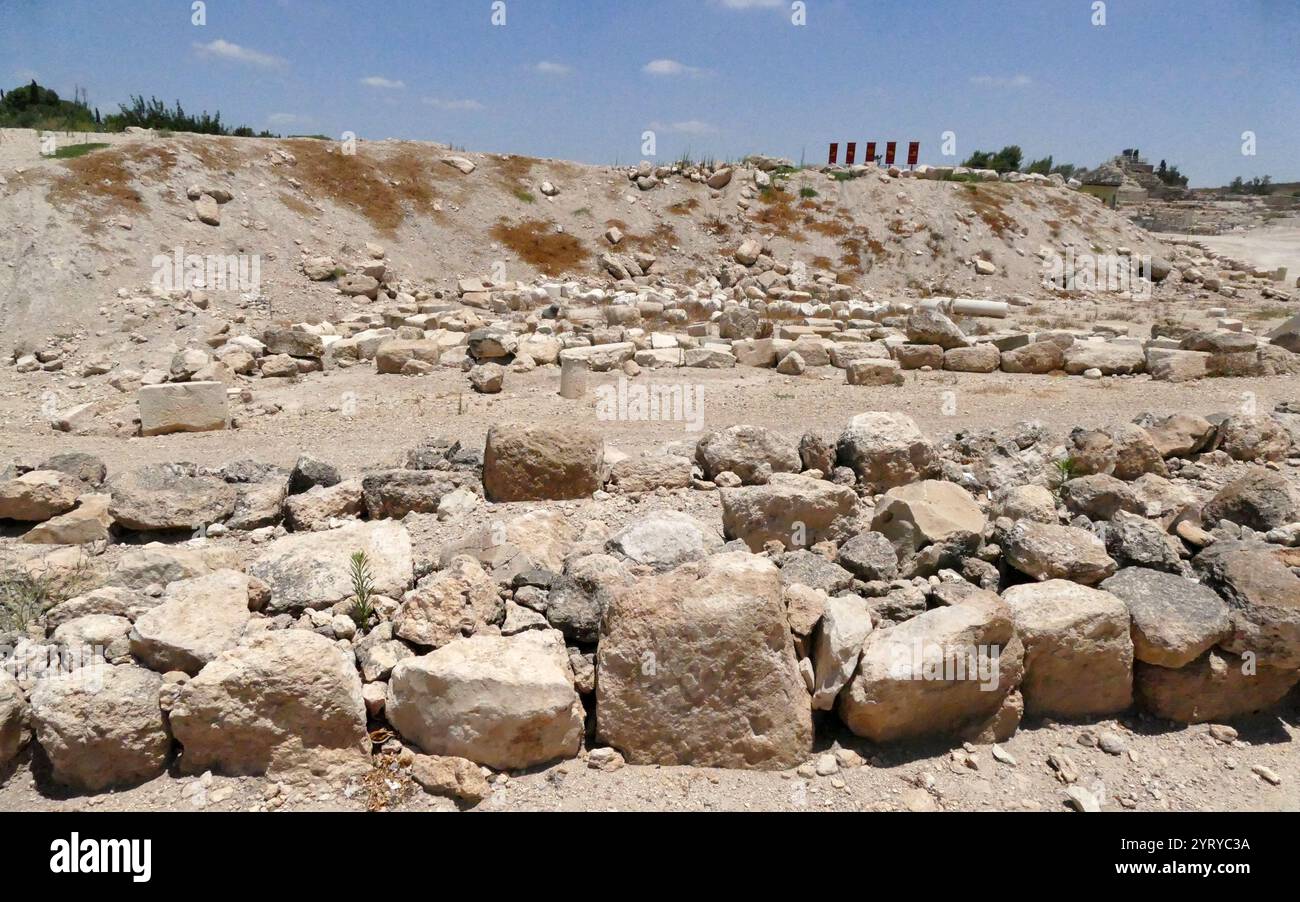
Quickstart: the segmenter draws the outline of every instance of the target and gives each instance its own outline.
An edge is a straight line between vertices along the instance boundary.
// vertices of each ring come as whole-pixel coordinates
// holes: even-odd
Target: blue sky
[[[820,163],[830,140],[921,140],[923,162],[941,162],[941,134],[955,132],[958,155],[1018,142],[1029,158],[1053,153],[1057,161],[1091,165],[1135,145],[1150,159],[1175,161],[1196,185],[1219,185],[1238,175],[1300,180],[1300,3],[1295,0],[1107,0],[1104,26],[1093,25],[1093,0],[806,0],[806,25],[795,26],[788,0],[505,0],[505,26],[492,25],[493,0],[206,0],[206,25],[192,25],[191,0],[0,0],[0,84],[14,85],[33,77],[65,94],[79,84],[105,112],[134,92],[181,100],[189,111],[220,109],[224,119],[278,132],[442,140],[472,149],[602,162],[638,160],[643,130],[656,130],[660,161],[690,150],[694,156],[736,157],[762,151]],[[1244,131],[1256,134],[1256,156],[1241,154]]]

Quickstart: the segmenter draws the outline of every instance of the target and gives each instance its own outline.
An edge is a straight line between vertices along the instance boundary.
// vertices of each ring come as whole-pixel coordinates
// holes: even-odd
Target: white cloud
[[[1023,74],[1017,74],[1012,76],[977,75],[970,78],[971,84],[982,87],[1007,88],[1018,88],[1027,87],[1033,84],[1032,78]]]
[[[761,9],[773,9],[780,8],[786,5],[785,0],[715,0],[722,6],[729,9],[738,10]]]
[[[394,80],[379,76],[368,76],[360,79],[360,84],[370,87],[388,90],[393,90],[404,89],[406,86],[404,82],[400,80]]]
[[[426,97],[421,100],[425,104],[444,111],[476,111],[485,109],[484,104],[472,99],[447,99],[432,97]]]
[[[207,44],[196,43],[192,46],[203,59],[217,59],[266,68],[278,68],[286,65],[286,61],[281,58],[245,47],[221,39],[217,39]]]
[[[650,75],[663,77],[690,76],[697,76],[703,74],[705,70],[682,63],[676,60],[668,59],[656,59],[646,64],[643,68],[643,72]]]
[[[561,76],[570,74],[573,70],[571,66],[553,61],[543,61],[536,64],[535,71],[541,74]]]
[[[652,122],[649,127],[656,131],[696,135],[718,134],[719,129],[713,124],[698,120],[685,120],[670,123]]]

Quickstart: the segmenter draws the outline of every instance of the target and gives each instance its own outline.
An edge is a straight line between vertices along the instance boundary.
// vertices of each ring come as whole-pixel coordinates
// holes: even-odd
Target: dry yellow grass
[[[554,277],[575,271],[589,261],[590,253],[580,240],[569,234],[556,231],[553,223],[537,220],[527,220],[512,224],[502,219],[491,229],[491,235],[516,254],[520,259],[546,275]]]

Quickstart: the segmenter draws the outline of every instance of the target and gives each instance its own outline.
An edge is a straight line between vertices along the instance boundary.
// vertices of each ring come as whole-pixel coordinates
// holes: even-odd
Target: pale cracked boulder
[[[1015,633],[1009,609],[992,593],[980,593],[961,605],[933,609],[890,628],[873,632],[866,640],[857,673],[840,696],[838,709],[841,719],[856,734],[877,742],[890,742],[930,736],[951,736],[965,733],[996,716],[1006,698],[1020,683],[1023,671],[1023,649]]]
[[[967,347],[953,348],[945,351],[943,365],[944,370],[957,372],[990,373],[997,371],[1000,365],[1001,355],[997,347],[986,343]]]
[[[1268,709],[1279,703],[1300,680],[1300,670],[1275,668],[1261,665],[1249,666],[1245,660],[1223,650],[1210,650],[1194,661],[1176,669],[1138,662],[1135,669],[1135,694],[1142,707],[1158,717],[1182,723],[1222,722]]]
[[[757,769],[787,769],[805,761],[811,750],[813,735],[809,694],[798,667],[783,600],[779,572],[769,560],[743,553],[722,554],[639,582],[615,597],[606,610],[597,651],[597,731],[601,741],[621,751],[630,763]]]
[[[182,687],[169,713],[173,734],[182,747],[181,769],[192,774],[212,770],[229,775],[306,774],[337,776],[353,775],[367,767],[369,746],[362,686],[353,655],[328,639],[309,630],[291,629],[258,633],[222,653]]]
[[[584,726],[584,709],[576,691],[567,652],[558,632],[531,630],[510,637],[482,635],[456,641],[424,656],[402,660],[392,670],[386,703],[387,719],[402,736],[430,755],[459,757],[496,769],[521,769],[576,756],[581,748]]]
[[[220,431],[228,428],[230,419],[225,385],[220,382],[209,381],[205,382],[184,382],[140,387],[137,394],[141,425],[141,436],[153,436],[186,432]]]
[[[495,581],[487,574],[476,559],[468,555],[460,555],[452,560],[448,567],[422,579],[416,588],[406,594],[392,621],[393,635],[418,646],[439,648],[461,637],[481,631],[490,624],[501,624],[505,614],[505,604],[499,595]]]
[[[871,610],[862,599],[855,596],[826,598],[813,644],[812,655],[814,669],[813,708],[817,710],[832,710],[836,699],[855,673],[865,640],[872,630]]]
[[[63,674],[38,680],[29,695],[30,715],[35,738],[50,761],[54,782],[89,793],[141,783],[163,773],[171,750],[171,737],[159,703],[162,676],[135,665],[94,664]]]
[[[558,500],[586,498],[601,488],[604,451],[604,442],[596,432],[572,425],[564,429],[522,424],[496,424],[488,430],[484,455],[483,482],[489,500],[495,502]]]
[[[855,416],[839,439],[837,449],[838,463],[852,468],[861,482],[878,492],[920,480],[938,476],[940,471],[939,457],[934,447],[911,418],[903,414],[887,412],[869,412]]]
[[[167,588],[162,603],[143,614],[136,620],[130,636],[131,652],[143,663],[156,672],[182,671],[194,676],[219,654],[239,641],[250,618],[249,579],[245,574],[230,570],[221,570],[213,574],[172,583]]]
[[[366,553],[377,594],[393,598],[401,598],[413,580],[413,559],[410,535],[401,524],[389,520],[372,523],[357,523],[324,532],[290,535],[275,540],[247,569],[250,576],[257,577],[270,588],[271,597],[266,609],[270,613],[296,612],[305,608],[324,609],[353,595],[349,568],[351,555],[359,551]]]
[[[732,472],[746,484],[755,484],[764,481],[763,477],[775,473],[800,473],[802,465],[798,441],[766,427],[739,425],[720,431],[707,434],[697,443],[696,458],[707,480],[714,480],[721,472]]]
[[[1264,533],[1300,521],[1300,488],[1282,474],[1257,467],[1224,487],[1203,507],[1202,518],[1207,527],[1212,527],[1223,521],[1229,521]]]
[[[1215,592],[1198,582],[1177,575],[1139,567],[1128,567],[1102,583],[1100,588],[1118,597],[1128,606],[1132,619],[1131,632],[1136,660],[1172,669],[1183,667],[1232,634],[1232,626],[1227,605]]]
[[[672,510],[655,510],[639,516],[609,538],[607,545],[610,552],[623,556],[633,563],[650,566],[661,570],[674,568],[682,564],[710,556],[721,549],[722,543],[715,529],[707,526],[688,514]]]
[[[1026,521],[1020,521],[1005,535],[1004,552],[1007,562],[1017,570],[1040,581],[1064,579],[1087,585],[1093,585],[1114,574],[1117,568],[1116,562],[1108,556],[1104,542],[1091,532],[1079,528]]]
[[[376,370],[380,374],[401,374],[410,362],[420,362],[434,367],[438,364],[444,350],[443,346],[438,341],[421,339],[394,339],[385,341],[376,348],[375,357]]]
[[[726,539],[741,539],[755,552],[761,551],[768,541],[779,541],[788,548],[807,548],[830,536],[836,519],[850,517],[857,508],[857,494],[848,487],[799,475],[783,473],[774,475],[766,485],[721,490],[723,522]]]
[[[111,496],[100,494],[80,495],[77,507],[73,510],[50,519],[35,526],[22,536],[21,541],[30,544],[64,544],[73,545],[110,540],[110,530],[114,522],[109,510]]]
[[[690,487],[693,463],[688,458],[671,454],[650,454],[639,457],[631,457],[618,461],[610,468],[609,489],[626,494],[641,494],[661,489],[680,489]]]
[[[36,470],[0,483],[0,520],[12,520],[24,522],[43,522],[73,510],[77,506],[78,497],[87,489],[86,485],[74,476],[54,470]]]
[[[1102,375],[1130,374],[1144,372],[1146,367],[1146,357],[1144,349],[1139,345],[1112,343],[1076,342],[1064,352],[1064,370],[1071,375],[1080,375],[1089,370],[1099,370]]]
[[[899,363],[895,360],[873,359],[864,359],[851,362],[845,368],[846,384],[857,386],[891,386],[902,385],[904,381]]]
[[[1000,360],[1000,367],[1003,372],[1018,374],[1047,374],[1064,369],[1065,360],[1064,351],[1058,343],[1053,341],[1036,341],[1018,348],[1002,352]]]
[[[1278,421],[1268,416],[1233,415],[1218,425],[1217,447],[1235,460],[1249,462],[1284,461],[1291,450],[1292,440],[1289,431]]]
[[[1005,517],[1015,521],[1025,520],[1055,525],[1059,523],[1055,495],[1044,486],[1033,484],[1003,487],[994,496],[992,514],[996,517]]]
[[[1217,431],[1215,425],[1202,417],[1186,414],[1175,414],[1150,423],[1145,427],[1156,448],[1164,459],[1175,457],[1185,457],[1203,451],[1209,446]]]
[[[934,480],[927,480],[888,490],[877,506],[871,529],[882,534],[899,546],[906,545],[915,549],[965,535],[981,535],[987,523],[986,518],[972,495],[956,483]]]
[[[0,670],[0,774],[27,744],[29,738],[28,707],[23,693],[16,679],[5,670]]]
[[[1016,630],[1025,647],[1025,674],[1021,688],[1028,714],[1068,717],[1112,714],[1128,708],[1132,701],[1134,647],[1130,634],[1130,615],[1125,602],[1110,593],[1055,578],[1044,583],[1015,586],[1002,595],[1012,612]]]
[[[948,317],[940,311],[926,308],[920,308],[909,314],[904,328],[909,342],[922,345],[936,345],[946,350],[967,346],[970,342],[959,327]]]
[[[238,494],[236,488],[218,477],[200,475],[193,464],[165,463],[148,465],[114,476],[107,484],[111,497],[109,512],[118,524],[124,528],[142,531],[194,530],[223,521],[233,514]]]
[[[1224,650],[1243,655],[1249,652],[1256,656],[1260,664],[1288,669],[1300,669],[1300,579],[1283,560],[1274,546],[1219,540],[1202,552],[1194,559],[1194,565],[1204,581],[1219,592],[1227,601],[1233,625],[1233,635],[1221,643]]]

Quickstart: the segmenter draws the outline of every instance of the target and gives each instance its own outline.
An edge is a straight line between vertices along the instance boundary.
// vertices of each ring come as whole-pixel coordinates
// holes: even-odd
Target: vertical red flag
[[[848,142],[846,146],[846,153],[845,164],[849,166],[854,165],[856,158],[856,152],[857,146],[856,142]]]
[[[895,165],[897,142],[890,141],[892,142],[887,142],[886,148],[885,165],[890,166]]]
[[[836,165],[838,158],[839,143],[831,143],[829,150],[829,165]]]
[[[919,156],[920,142],[912,142],[909,144],[908,155],[908,167],[915,167],[919,160]]]
[[[869,164],[874,163],[876,156],[876,148],[877,146],[876,142],[868,142],[864,161]]]

